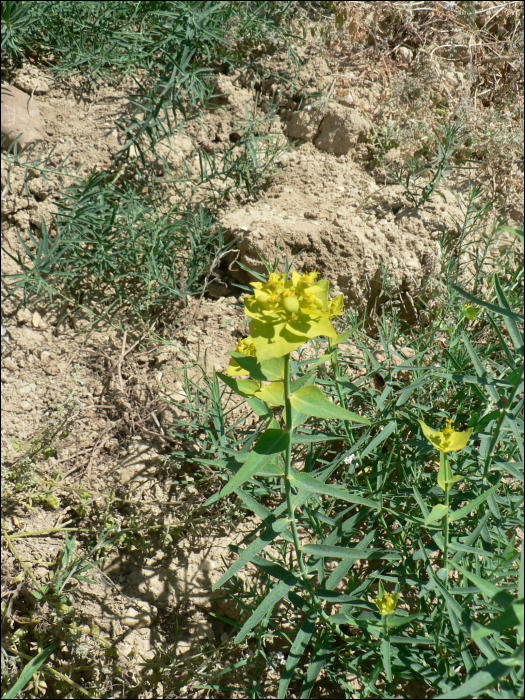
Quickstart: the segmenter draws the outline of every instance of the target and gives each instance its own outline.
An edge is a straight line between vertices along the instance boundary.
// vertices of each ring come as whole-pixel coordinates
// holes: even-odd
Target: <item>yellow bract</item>
[[[399,594],[394,594],[393,597],[390,593],[385,593],[382,598],[378,598],[373,601],[382,616],[386,616],[394,614],[395,612],[398,600]]]
[[[250,337],[253,341],[258,362],[262,362],[275,358],[283,357],[298,348],[310,339],[323,336],[335,339],[337,335],[330,321],[331,316],[328,298],[328,280],[316,281],[319,273],[313,272],[301,275],[291,271],[291,279],[286,282],[285,275],[270,273],[267,282],[255,282],[250,284],[254,289],[254,295],[244,298],[245,312],[250,319]],[[342,305],[342,301],[334,300],[336,312]]]
[[[238,352],[248,356],[256,357],[256,351],[253,339],[248,336],[248,337],[239,341],[235,348],[235,352]],[[249,376],[249,372],[241,367],[235,359],[236,358],[231,358],[225,374],[232,377],[236,377]]]
[[[479,314],[481,310],[477,307],[472,306],[471,304],[467,304],[464,308],[464,313],[468,320],[474,320]]]
[[[463,449],[467,444],[473,431],[473,427],[466,431],[456,432],[452,427],[453,420],[446,420],[447,427],[441,431],[435,431],[428,427],[423,421],[419,420],[420,425],[424,435],[431,444],[440,452],[444,453],[457,452]]]
[[[344,311],[344,298],[342,294],[329,302],[329,318],[332,319],[342,315]]]

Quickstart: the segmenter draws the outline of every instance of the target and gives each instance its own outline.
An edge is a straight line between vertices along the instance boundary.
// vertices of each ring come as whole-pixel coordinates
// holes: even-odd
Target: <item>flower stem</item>
[[[291,475],[291,462],[292,440],[293,431],[292,426],[292,408],[290,400],[290,374],[289,355],[285,355],[284,376],[285,414],[286,427],[289,432],[289,438],[285,453],[285,487],[288,515],[290,522],[297,561],[303,582],[311,599],[313,606],[330,629],[347,642],[352,639],[342,632],[337,625],[334,624],[322,608],[321,604],[316,595],[308,576],[308,573],[302,555],[302,549],[298,533],[292,496]]]
[[[446,512],[444,518],[443,537],[444,537],[443,560],[443,565],[445,572],[445,584],[448,588],[448,555],[449,533],[449,517],[450,495],[450,486],[448,482],[449,471],[448,456],[446,453],[441,453],[441,457],[444,461],[446,478],[444,487]]]

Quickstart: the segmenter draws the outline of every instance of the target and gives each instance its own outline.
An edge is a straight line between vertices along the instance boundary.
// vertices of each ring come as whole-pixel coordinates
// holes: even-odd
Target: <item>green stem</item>
[[[441,454],[445,461],[445,472],[446,476],[445,483],[445,502],[446,512],[444,518],[444,528],[443,535],[444,539],[443,558],[443,564],[445,571],[445,583],[448,588],[448,555],[449,533],[449,517],[450,495],[450,486],[448,482],[449,474],[450,473],[448,459],[448,455],[445,453]]]
[[[309,579],[307,570],[303,559],[301,544],[299,538],[295,516],[295,509],[293,503],[293,498],[291,482],[291,473],[292,439],[293,432],[292,425],[292,408],[290,400],[290,374],[289,355],[285,355],[284,378],[285,412],[286,427],[289,432],[289,438],[285,453],[285,487],[288,516],[290,522],[297,561],[303,582],[310,596],[313,606],[330,629],[347,642],[352,640],[340,630],[338,626],[333,624],[322,608],[321,604],[317,597]]]

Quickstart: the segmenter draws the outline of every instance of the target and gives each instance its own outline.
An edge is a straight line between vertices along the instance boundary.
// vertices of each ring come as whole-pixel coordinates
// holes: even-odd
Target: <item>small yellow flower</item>
[[[464,308],[464,312],[466,317],[470,321],[474,320],[479,314],[481,310],[477,307],[472,306],[471,304],[467,304]]]
[[[440,452],[446,454],[452,452],[458,452],[463,449],[467,444],[473,431],[473,427],[463,432],[457,432],[452,428],[453,420],[446,420],[447,426],[441,431],[437,432],[428,427],[423,421],[419,420],[420,425],[424,435],[431,444]]]
[[[247,356],[256,357],[256,353],[255,346],[253,342],[253,338],[248,337],[239,341],[236,346],[234,351],[241,353]],[[232,377],[236,377],[249,376],[249,372],[241,367],[235,358],[231,358],[225,374]]]
[[[398,592],[393,595],[385,592],[382,598],[377,598],[373,601],[382,616],[386,616],[394,614],[396,609],[399,596]]]

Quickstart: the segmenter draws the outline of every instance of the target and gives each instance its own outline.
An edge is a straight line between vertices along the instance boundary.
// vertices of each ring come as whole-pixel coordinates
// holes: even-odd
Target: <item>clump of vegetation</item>
[[[39,2],[2,2],[2,59],[9,66],[25,57],[48,67],[58,77],[81,75],[92,90],[102,78],[134,76],[138,92],[131,115],[117,126],[126,140],[109,172],[95,172],[82,178],[66,160],[53,168],[52,152],[38,144],[19,154],[16,141],[2,156],[7,165],[7,181],[12,168],[22,168],[26,178],[33,171],[45,178],[70,176],[74,182],[60,192],[59,211],[51,231],[43,224],[37,241],[30,231],[20,243],[25,253],[16,259],[21,269],[9,294],[24,289],[24,303],[46,300],[59,307],[62,314],[79,308],[91,322],[123,312],[130,322],[152,323],[161,311],[173,320],[171,310],[192,295],[201,295],[230,246],[215,223],[215,214],[229,196],[246,197],[259,191],[275,168],[275,161],[283,149],[282,139],[273,126],[277,118],[274,108],[261,115],[256,100],[242,124],[234,125],[235,141],[219,158],[196,145],[195,153],[200,173],[191,178],[186,161],[174,173],[169,142],[188,122],[200,118],[205,108],[215,108],[211,103],[218,66],[244,68],[250,65],[255,47],[262,45],[273,51],[280,45],[296,60],[285,25],[280,24],[289,15],[289,3],[252,14],[245,3],[156,2],[140,3],[49,3],[44,13]],[[166,203],[167,188],[176,193],[176,205]],[[195,190],[200,187],[203,193],[194,201]]]
[[[494,275],[491,299],[478,298],[456,286],[449,286],[440,302],[446,306],[428,331],[411,338],[396,320],[385,317],[380,325],[380,341],[386,360],[379,364],[369,350],[369,339],[355,324],[338,334],[332,330],[326,285],[316,283],[312,275],[300,276],[286,268],[286,278],[268,268],[269,279],[255,283],[255,296],[245,298],[250,335],[233,351],[229,371],[219,378],[261,418],[254,431],[229,424],[223,413],[198,428],[206,433],[205,448],[193,462],[220,468],[227,483],[207,504],[234,493],[262,522],[236,551],[239,557],[216,584],[250,614],[235,636],[236,645],[253,635],[257,643],[253,666],[270,667],[272,650],[285,654],[278,687],[262,675],[252,693],[259,696],[308,695],[315,686],[330,695],[356,691],[392,694],[402,691],[403,683],[417,679],[431,692],[443,697],[480,696],[502,687],[515,698],[519,695],[516,678],[520,678],[520,603],[524,561],[515,548],[515,530],[520,518],[523,441],[522,413],[523,331],[513,284],[505,292],[498,276]],[[237,573],[250,562],[258,569],[264,596],[242,583]],[[408,343],[416,355],[396,365],[391,359]],[[344,347],[349,338],[356,348],[353,352]],[[434,449],[442,456],[439,471]],[[370,380],[380,378],[379,389]],[[363,373],[354,380],[356,367]],[[522,279],[521,267],[513,273]]]

